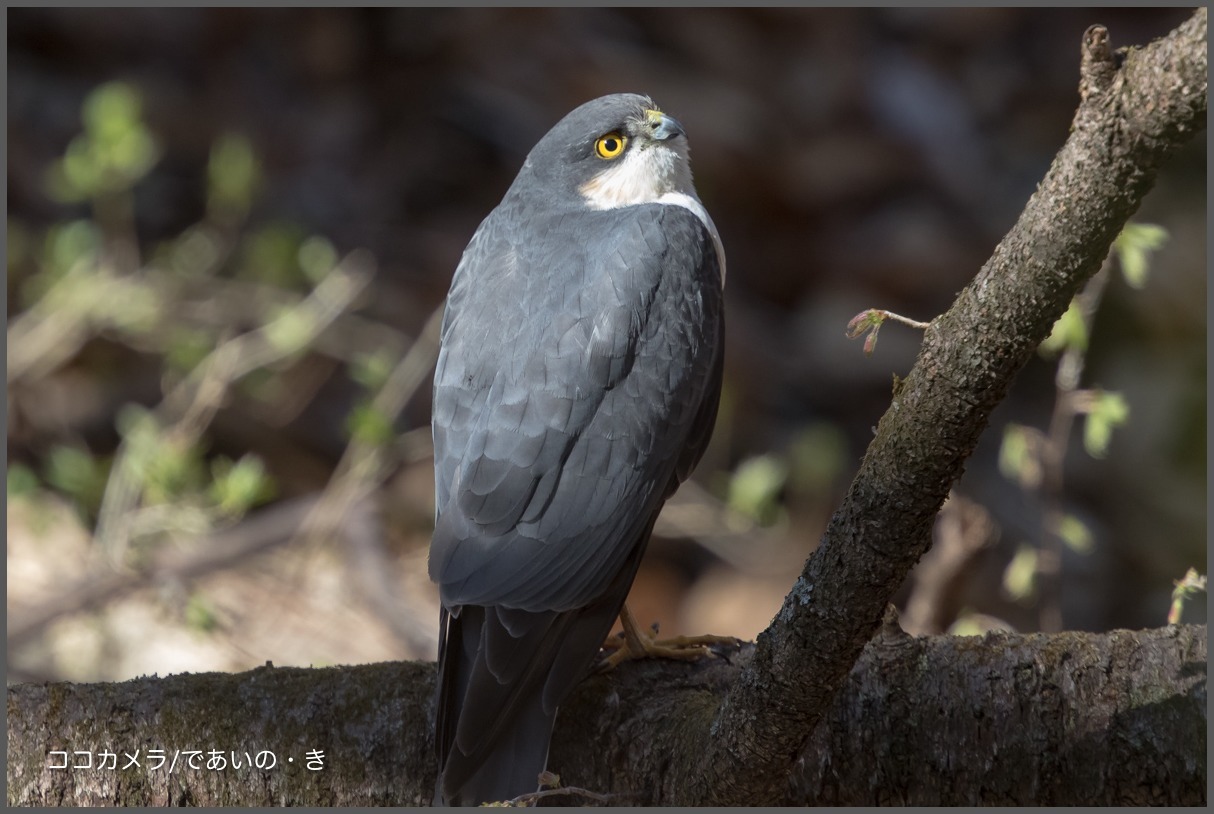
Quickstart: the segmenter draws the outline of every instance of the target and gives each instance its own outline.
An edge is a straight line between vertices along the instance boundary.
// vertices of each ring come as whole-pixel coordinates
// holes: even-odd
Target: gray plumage
[[[456,805],[511,798],[536,789],[558,707],[592,662],[623,604],[661,505],[698,463],[714,423],[721,381],[724,264],[715,230],[692,190],[682,129],[644,97],[622,93],[588,102],[565,117],[534,148],[501,203],[480,225],[458,266],[448,298],[435,381],[433,409],[437,517],[428,566],[442,597],[436,737],[439,771],[435,802]],[[618,158],[601,158],[595,141],[610,134],[624,145]]]

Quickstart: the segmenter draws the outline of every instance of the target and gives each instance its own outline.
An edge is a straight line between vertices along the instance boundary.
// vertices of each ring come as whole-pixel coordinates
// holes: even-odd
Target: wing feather
[[[525,581],[562,558],[594,570],[621,541],[602,525],[621,511],[654,511],[678,466],[680,454],[714,383],[721,320],[718,268],[711,240],[698,218],[680,207],[654,206],[565,216],[557,225],[571,236],[547,232],[545,248],[513,242],[510,234],[487,221],[459,268],[446,322],[450,329],[436,376],[435,416],[452,417],[446,429],[434,433],[439,522],[432,551],[432,573],[449,605],[472,601],[513,606],[523,594],[545,603]],[[509,541],[510,558],[522,557],[527,563],[503,579],[499,554]],[[608,578],[585,573],[578,582],[587,592],[572,601],[586,601]],[[593,217],[593,232],[610,235],[596,248],[579,236],[590,233]],[[509,371],[525,370],[524,380],[509,381]],[[509,257],[505,273],[494,260]],[[528,320],[535,313],[554,316]]]
[[[440,633],[439,794],[449,804],[487,799],[488,789],[527,787],[534,766],[543,766],[555,710],[590,663],[619,611],[662,503],[699,461],[715,418],[721,375],[722,314],[720,264],[711,235],[695,215],[679,207],[657,205],[599,212],[569,213],[546,224],[544,241],[525,242],[509,228],[518,214],[499,210],[482,224],[460,263],[448,302],[433,397],[437,516],[429,566],[445,605]]]

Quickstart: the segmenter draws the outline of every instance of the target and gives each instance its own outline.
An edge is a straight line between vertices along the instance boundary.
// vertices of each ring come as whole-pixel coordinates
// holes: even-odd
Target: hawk
[[[435,804],[473,805],[534,792],[545,766],[556,710],[594,660],[623,605],[661,506],[697,464],[708,442],[716,415],[722,378],[724,256],[717,230],[694,190],[684,129],[643,95],[615,94],[589,101],[566,115],[534,146],[500,204],[480,224],[458,264],[447,299],[433,393],[436,517],[428,570],[441,595],[436,745],[439,770]]]

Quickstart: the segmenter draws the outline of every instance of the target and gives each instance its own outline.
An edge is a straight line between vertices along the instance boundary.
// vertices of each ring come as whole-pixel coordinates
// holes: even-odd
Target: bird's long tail
[[[441,612],[436,742],[439,770],[434,801],[435,805],[468,805],[507,800],[536,790],[545,765],[557,708],[589,668],[618,615],[633,580],[652,527],[652,519],[606,592],[590,605],[566,611],[534,612],[468,605]]]

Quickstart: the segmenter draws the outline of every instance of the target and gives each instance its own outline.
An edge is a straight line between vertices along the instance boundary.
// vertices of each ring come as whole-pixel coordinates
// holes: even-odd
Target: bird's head
[[[686,136],[680,122],[658,109],[648,97],[634,94],[614,94],[589,101],[569,113],[540,140],[529,155],[514,186],[558,199],[565,198],[595,210],[656,202],[671,194],[695,197]]]

